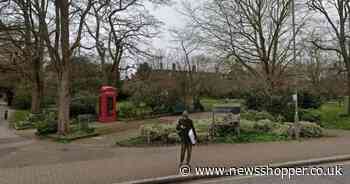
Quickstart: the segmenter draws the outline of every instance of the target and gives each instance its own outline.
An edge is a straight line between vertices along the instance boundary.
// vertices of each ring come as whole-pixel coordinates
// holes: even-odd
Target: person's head
[[[188,111],[185,110],[182,114],[183,119],[184,118],[188,118],[189,116]]]

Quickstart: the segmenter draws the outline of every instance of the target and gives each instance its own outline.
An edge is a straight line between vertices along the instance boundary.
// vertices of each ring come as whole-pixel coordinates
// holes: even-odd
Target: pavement
[[[13,132],[6,127],[6,121],[0,119],[0,184],[74,184],[78,183],[91,184],[109,184],[142,179],[174,175],[178,174],[179,146],[136,148],[129,148],[106,145],[100,146],[96,144],[89,144],[89,141],[83,142],[76,142],[68,144],[55,143],[48,140],[40,140],[36,138],[24,138],[18,135],[18,132]],[[231,167],[261,165],[267,164],[310,159],[350,154],[350,132],[346,131],[336,131],[337,137],[331,137],[301,141],[242,144],[230,144],[200,145],[193,148],[193,160],[191,165],[194,167],[198,166],[202,167],[209,166]]]
[[[18,135],[16,135],[14,131],[9,129],[9,127],[8,122],[4,120],[4,116],[5,110],[8,110],[10,115],[11,111],[10,109],[9,111],[3,102],[0,102],[0,158],[3,154],[4,155],[11,150],[15,149],[17,147],[27,145],[32,143],[33,141],[34,140],[29,140],[25,138]]]

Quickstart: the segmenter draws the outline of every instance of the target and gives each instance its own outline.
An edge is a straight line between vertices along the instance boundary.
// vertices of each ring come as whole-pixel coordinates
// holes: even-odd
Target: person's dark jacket
[[[179,119],[179,120],[176,128],[181,139],[183,144],[192,144],[189,136],[188,136],[190,129],[192,129],[194,133],[196,141],[197,139],[197,135],[194,127],[193,122],[191,119],[187,118],[183,118]]]

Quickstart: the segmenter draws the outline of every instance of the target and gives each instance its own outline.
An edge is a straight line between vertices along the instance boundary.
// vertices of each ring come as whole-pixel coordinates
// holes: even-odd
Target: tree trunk
[[[41,111],[41,106],[43,90],[43,84],[41,78],[41,56],[40,59],[38,58],[34,60],[32,64],[33,74],[32,91],[31,110],[32,113],[40,113]]]
[[[104,56],[102,56],[100,57],[101,61],[101,70],[102,76],[101,74],[102,80],[103,85],[108,85],[109,81],[108,74],[108,69],[107,71],[106,66]]]
[[[32,88],[31,105],[31,113],[36,114],[41,112],[41,91],[40,87],[36,82],[34,83],[33,84]]]
[[[59,82],[59,92],[58,117],[58,134],[63,135],[65,135],[69,133],[69,128],[70,120],[69,116],[70,116],[69,112],[70,108],[70,93],[69,74],[69,70],[64,70],[61,75],[58,82]]]
[[[120,72],[118,68],[115,72],[115,82],[114,83],[115,87],[119,88],[120,86],[121,88],[120,84],[120,80],[121,82],[120,77]]]
[[[58,80],[59,88],[59,92],[58,99],[59,97],[58,118],[58,134],[65,135],[69,133],[69,129],[70,119],[69,115],[70,109],[70,57],[71,55],[69,39],[70,36],[69,31],[69,4],[68,0],[61,0],[58,4],[60,5],[61,23],[61,42],[62,56],[62,60],[60,64],[59,81]]]

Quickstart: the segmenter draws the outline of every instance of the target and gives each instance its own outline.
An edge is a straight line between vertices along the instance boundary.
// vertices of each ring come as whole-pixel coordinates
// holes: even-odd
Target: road
[[[253,177],[248,177],[250,176],[242,177],[229,177],[213,179],[201,180],[189,182],[184,182],[180,184],[348,184],[350,180],[350,162],[345,163],[341,163],[325,165],[319,167],[328,168],[335,167],[337,166],[342,168],[343,176],[295,176],[290,179],[286,178],[282,179],[281,176],[275,176]]]

